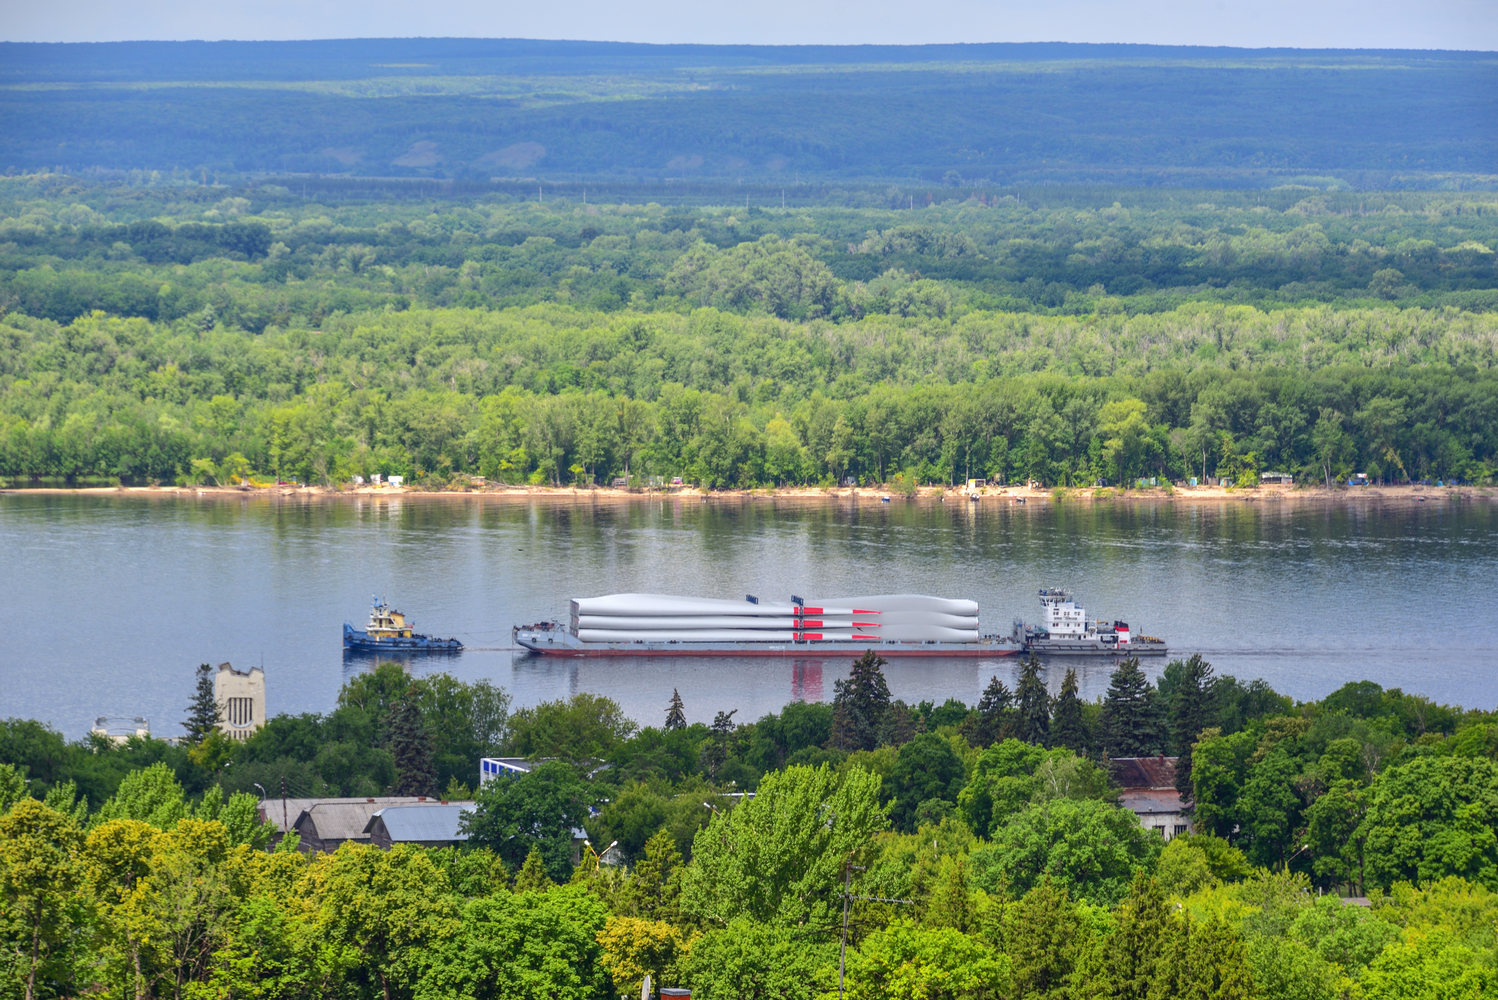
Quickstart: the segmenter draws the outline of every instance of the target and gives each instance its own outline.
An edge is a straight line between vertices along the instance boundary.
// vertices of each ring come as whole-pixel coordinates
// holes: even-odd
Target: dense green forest
[[[588,695],[513,711],[503,690],[384,665],[349,682],[330,714],[276,717],[244,744],[224,740],[191,704],[187,740],[68,741],[33,721],[0,722],[0,990],[7,996],[195,997],[604,998],[638,995],[647,972],[656,985],[689,985],[703,999],[826,998],[837,992],[846,905],[845,995],[860,998],[1204,997],[1302,1000],[1488,997],[1498,988],[1498,847],[1498,727],[1490,713],[1454,709],[1368,683],[1348,684],[1319,702],[1294,705],[1265,686],[1217,676],[1200,656],[1171,662],[1153,685],[1133,661],[1121,662],[1100,702],[1080,702],[1074,675],[1051,697],[1035,660],[1023,664],[1013,692],[995,677],[978,705],[893,702],[873,653],[858,662],[829,705],[796,703],[749,724],[720,712],[711,726],[687,723],[679,698],[662,699],[660,725],[641,728],[606,699]],[[257,819],[257,785],[304,795],[442,794],[467,799],[478,756],[505,752],[550,762],[480,789],[463,848],[344,846],[331,855],[302,856],[292,836],[267,853],[272,829]],[[1165,841],[1117,804],[1108,757],[1179,753],[1178,784],[1195,805],[1197,832]],[[572,855],[572,829],[580,824],[605,852]],[[1371,907],[1345,903],[1345,893],[1367,893]]]
[[[355,474],[396,473],[437,486],[482,474],[495,482],[590,483],[626,476],[680,476],[708,487],[861,482],[950,483],[974,477],[1071,485],[1210,475],[1251,482],[1270,469],[1324,482],[1361,470],[1380,480],[1492,480],[1498,468],[1498,320],[1498,198],[1490,194],[1026,190],[912,209],[675,207],[491,200],[308,202],[279,185],[153,190],[38,176],[0,183],[0,478],[226,483],[254,475],[339,485]]]
[[[486,182],[491,178],[634,178],[666,192],[673,183],[715,181],[720,201],[735,202],[736,183],[894,181],[979,190],[998,184],[1075,182],[1220,187],[1264,187],[1279,183],[1395,188],[1492,186],[1498,138],[1474,123],[1498,119],[1498,59],[1480,52],[1258,50],[1089,45],[811,46],[662,46],[510,40],[411,39],[313,42],[0,45],[0,169],[154,171],[198,177],[285,174],[432,177]]]

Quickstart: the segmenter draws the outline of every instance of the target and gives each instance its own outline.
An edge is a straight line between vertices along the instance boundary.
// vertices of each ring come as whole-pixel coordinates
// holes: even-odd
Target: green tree
[[[432,742],[425,728],[414,691],[408,690],[407,695],[393,704],[387,723],[385,742],[396,767],[396,779],[391,791],[396,796],[435,796],[437,792],[437,780],[433,761],[434,753]]]
[[[950,998],[954,1000],[995,1000],[1006,995],[1011,985],[1011,962],[1007,956],[995,953],[986,943],[950,928],[923,928],[910,921],[898,921],[873,933],[849,957],[847,975],[849,1000],[902,1000],[913,997]]]
[[[680,903],[681,885],[684,868],[682,855],[670,833],[663,829],[657,831],[645,844],[643,858],[632,867],[615,909],[623,915],[676,923],[681,919]]]
[[[612,994],[599,937],[607,925],[608,909],[582,886],[566,885],[540,893],[512,894],[504,893],[468,900],[448,934],[439,942],[433,942],[423,954],[431,964],[424,970],[415,994],[417,1000],[461,1000],[477,996],[501,1000],[592,1000]]]
[[[588,822],[589,809],[596,797],[594,789],[573,767],[561,762],[544,762],[527,774],[490,781],[475,795],[476,809],[464,818],[470,845],[492,849],[510,870],[519,870],[533,848],[539,850],[549,876],[559,882],[566,882],[571,870],[573,831]]]
[[[403,844],[386,851],[362,845],[345,844],[336,852],[318,859],[306,872],[307,896],[313,908],[313,927],[323,941],[327,960],[339,974],[391,1000],[413,995],[439,942],[450,941],[461,927],[452,899],[445,893],[445,881],[425,850]]]
[[[1031,805],[994,830],[991,843],[972,852],[973,877],[981,887],[992,890],[1005,878],[1016,891],[1028,891],[1046,874],[1078,899],[1110,906],[1124,897],[1136,873],[1152,871],[1163,844],[1158,836],[1142,828],[1133,813],[1113,805],[1095,800],[1058,799]]]
[[[879,735],[892,705],[890,693],[881,669],[886,662],[870,649],[854,663],[848,680],[837,680],[834,686],[832,746],[849,750],[873,750],[879,745]]]
[[[684,707],[678,690],[673,687],[673,694],[667,712],[664,728],[669,731],[673,731],[685,728],[687,724],[684,713]]]
[[[692,943],[685,969],[685,984],[706,1000],[815,1000],[836,989],[837,943],[824,937],[809,937],[800,930],[736,917],[721,927],[712,927]]]
[[[731,718],[737,710],[726,712],[719,711],[715,715],[709,740],[702,747],[701,756],[703,767],[710,778],[717,778],[719,771],[727,761],[729,754],[729,745],[735,728]]]
[[[1022,664],[1016,691],[1018,706],[1015,734],[1020,740],[1039,746],[1048,746],[1050,734],[1050,700],[1044,682],[1040,677],[1040,659],[1032,652]]]
[[[1006,929],[1005,950],[1013,962],[1013,983],[1012,996],[1037,1000],[1063,1000],[1071,996],[1072,979],[1078,963],[1090,946],[1090,928],[1080,918],[1067,891],[1046,874],[1021,897],[1014,909],[1013,918]]]
[[[194,693],[187,710],[188,714],[184,726],[186,731],[184,742],[190,746],[195,746],[201,743],[211,734],[217,731],[220,719],[220,712],[214,691],[214,670],[208,663],[202,663],[196,670]]]
[[[1151,756],[1164,750],[1165,741],[1154,690],[1145,677],[1136,656],[1123,659],[1111,675],[1109,689],[1103,703],[1104,751],[1108,757],[1130,757]]]
[[[1254,988],[1244,941],[1220,914],[1213,914],[1198,922],[1188,914],[1183,917],[1149,995],[1163,1000],[1188,997],[1203,1000],[1247,1000],[1258,995]]]
[[[1161,986],[1167,960],[1173,949],[1179,929],[1168,908],[1164,894],[1157,882],[1141,871],[1128,887],[1128,893],[1116,910],[1114,932],[1103,940],[1095,965],[1088,969],[1092,994],[1112,1000],[1149,1000]]]
[[[885,811],[878,803],[879,777],[856,766],[840,774],[826,767],[793,766],[766,776],[753,798],[717,815],[694,839],[691,865],[686,869],[682,889],[683,910],[721,926],[740,914],[754,920],[829,927],[838,908],[837,894],[846,861],[867,846],[872,835],[886,827]]]
[[[157,762],[143,769],[132,771],[122,780],[114,796],[104,802],[93,818],[94,825],[114,819],[136,819],[147,823],[161,830],[169,829],[189,814],[183,791],[170,766],[163,762]]]
[[[977,708],[977,722],[974,734],[974,744],[979,747],[988,747],[1010,736],[1013,725],[1012,694],[996,674],[985,688]]]
[[[1267,868],[1289,862],[1292,856],[1301,853],[1302,843],[1295,842],[1301,827],[1302,803],[1294,784],[1299,768],[1284,748],[1277,748],[1251,766],[1237,801],[1238,814],[1241,818],[1240,829],[1235,842],[1240,843],[1250,861]]]
[[[947,809],[953,808],[964,784],[965,772],[963,763],[947,740],[934,733],[921,733],[900,747],[893,766],[882,780],[882,797],[890,804],[890,822],[895,829],[905,833],[914,833],[918,824],[918,817],[928,803],[939,802]]]
[[[86,876],[81,857],[84,836],[72,819],[31,798],[20,799],[0,819],[0,896],[7,918],[0,922],[0,938],[17,960],[12,966],[21,981],[12,981],[8,987],[27,1000],[38,996],[38,981],[64,988],[71,978],[69,949],[78,938],[84,916],[79,890]]]
[[[577,763],[606,758],[635,732],[635,724],[626,718],[617,703],[605,697],[580,692],[566,701],[544,702],[532,708],[519,709],[510,715],[510,745],[515,754],[528,757],[553,757]]]
[[[1060,692],[1056,698],[1051,722],[1050,739],[1052,746],[1069,749],[1081,755],[1086,755],[1090,748],[1082,702],[1078,694],[1078,680],[1074,669],[1068,667]]]
[[[1362,839],[1367,884],[1385,889],[1401,880],[1424,884],[1453,874],[1492,889],[1498,889],[1498,763],[1486,758],[1423,756],[1389,767],[1374,780],[1367,793],[1367,810],[1354,836]]]
[[[1215,727],[1203,731],[1193,749],[1193,793],[1195,826],[1200,831],[1226,838],[1233,834],[1240,816],[1238,801],[1249,770],[1248,760],[1256,745],[1252,733],[1241,732],[1226,737]]]
[[[1159,691],[1167,712],[1171,743],[1170,752],[1177,756],[1175,788],[1189,801],[1193,788],[1191,781],[1192,749],[1197,739],[1210,722],[1212,667],[1200,654],[1194,654],[1185,661],[1175,660],[1167,664],[1161,679]]]

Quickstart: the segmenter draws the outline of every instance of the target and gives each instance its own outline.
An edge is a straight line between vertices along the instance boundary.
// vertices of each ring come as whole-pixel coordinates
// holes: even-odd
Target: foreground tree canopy
[[[352,679],[329,716],[277,717],[248,741],[214,751],[150,740],[70,742],[34,722],[0,722],[0,991],[5,996],[505,997],[603,999],[638,995],[644,978],[707,998],[823,998],[837,989],[843,911],[849,911],[844,993],[859,997],[1196,996],[1262,998],[1484,997],[1497,988],[1498,856],[1492,843],[1498,783],[1498,725],[1489,712],[1462,711],[1366,683],[1346,685],[1320,702],[1295,706],[1262,686],[1216,676],[1200,657],[1169,663],[1157,687],[1125,663],[1101,703],[1079,703],[1072,679],[1053,697],[911,706],[889,698],[876,656],[830,705],[797,704],[751,723],[687,723],[692,708],[662,691],[660,726],[635,727],[608,700],[586,695],[510,713],[505,692],[436,675],[414,680],[391,664]],[[470,760],[444,777],[449,798],[469,798],[474,757],[546,746],[571,728],[590,735],[561,759],[480,789],[466,844],[443,848],[354,844],[309,858],[260,819],[256,783],[304,794],[386,793],[405,781],[391,738],[429,740],[431,760]],[[1103,749],[1122,738],[1152,754],[1183,738],[1194,748],[1186,779],[1200,832],[1165,841],[1117,804]],[[853,703],[870,745],[843,746]],[[1019,685],[1059,686],[1041,670],[1023,665]],[[572,849],[577,825],[607,852]],[[1360,891],[1372,897],[1366,908],[1340,898]],[[1041,730],[1051,747],[1016,738]]]

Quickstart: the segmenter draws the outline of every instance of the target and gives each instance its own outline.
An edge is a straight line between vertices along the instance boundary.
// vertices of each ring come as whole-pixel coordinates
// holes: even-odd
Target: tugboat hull
[[[417,635],[406,637],[382,637],[372,636],[345,623],[343,637],[344,649],[366,652],[459,652],[463,647],[461,642],[454,638],[439,638]]]

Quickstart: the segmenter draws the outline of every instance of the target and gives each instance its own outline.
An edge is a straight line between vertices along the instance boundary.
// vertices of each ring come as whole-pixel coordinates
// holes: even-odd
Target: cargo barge
[[[918,595],[884,595],[817,600],[793,597],[791,603],[762,603],[751,595],[743,601],[647,594],[619,594],[571,601],[569,622],[545,622],[513,628],[515,643],[539,654],[573,656],[858,656],[871,649],[882,657],[1001,657],[1021,652],[1013,637],[979,632],[977,602]]]
[[[858,656],[871,649],[882,657],[1004,657],[1024,652],[1068,656],[1153,656],[1167,653],[1165,642],[1150,636],[1134,636],[1125,621],[1090,622],[1069,592],[1050,588],[1039,591],[1044,613],[1040,626],[1016,621],[1010,635],[983,633],[979,627],[977,602],[911,594],[815,599],[792,598],[789,603],[767,604],[750,595],[743,601],[651,594],[619,594],[571,600],[569,621],[550,621],[513,627],[513,640],[526,650],[548,656]]]

